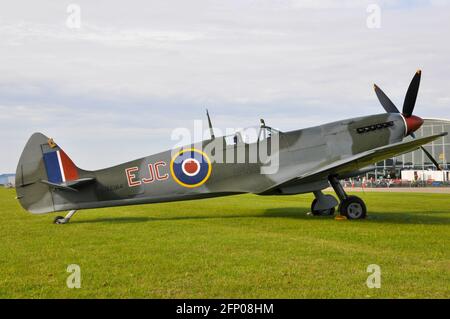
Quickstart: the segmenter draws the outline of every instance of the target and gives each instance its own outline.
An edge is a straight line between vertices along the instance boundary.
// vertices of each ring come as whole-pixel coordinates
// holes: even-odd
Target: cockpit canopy
[[[278,134],[280,131],[276,129],[266,126],[252,126],[237,130],[236,132],[230,135],[225,136],[226,144],[231,145],[242,143],[247,144],[251,144],[262,141],[270,137],[274,134]]]

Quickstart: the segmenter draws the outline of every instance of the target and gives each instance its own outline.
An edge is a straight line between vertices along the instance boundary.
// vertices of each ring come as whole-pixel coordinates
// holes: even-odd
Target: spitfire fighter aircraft
[[[198,199],[246,193],[262,195],[280,195],[299,194],[312,192],[315,197],[311,205],[312,215],[334,215],[336,205],[341,217],[351,219],[361,219],[366,217],[366,206],[360,197],[347,195],[340,182],[341,179],[356,176],[368,170],[373,163],[421,148],[439,170],[439,165],[422,146],[447,134],[443,133],[415,139],[414,133],[424,121],[413,114],[421,76],[421,71],[416,72],[405,95],[402,113],[379,87],[374,86],[375,92],[386,113],[353,118],[304,129],[282,132],[265,125],[262,119],[257,140],[249,142],[245,140],[239,131],[230,138],[226,136],[215,137],[208,113],[211,138],[174,150],[170,150],[105,169],[89,171],[78,168],[65,152],[52,140],[40,133],[33,134],[28,141],[19,160],[16,173],[16,188],[18,201],[29,212],[37,214],[69,210],[66,217],[56,217],[55,223],[66,224],[77,210],[106,207]],[[267,175],[260,172],[267,166],[267,160],[248,161],[252,149],[257,149],[264,143],[269,144],[271,151],[270,158],[277,157],[277,169]],[[339,199],[321,192],[331,185]],[[231,151],[234,161],[216,160]],[[238,153],[244,154],[244,160],[236,160]],[[278,147],[272,147],[276,139]]]

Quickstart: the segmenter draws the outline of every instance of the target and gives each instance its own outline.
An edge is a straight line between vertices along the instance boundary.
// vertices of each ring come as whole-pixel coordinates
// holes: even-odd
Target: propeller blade
[[[400,113],[398,109],[395,105],[379,87],[375,84],[374,85],[374,89],[377,96],[381,104],[388,113]]]
[[[435,166],[436,166],[437,170],[441,170],[441,168],[439,164],[426,149],[422,146],[420,147],[422,150],[432,162]]]
[[[405,117],[408,117],[412,115],[416,101],[417,96],[419,88],[421,76],[421,70],[418,70],[415,74],[409,86],[405,97],[403,106],[402,113]]]
[[[437,169],[438,170],[442,170],[439,164],[427,150],[422,146],[419,146],[429,159],[430,159]],[[410,133],[412,134],[409,134],[414,140],[416,137],[414,133]]]

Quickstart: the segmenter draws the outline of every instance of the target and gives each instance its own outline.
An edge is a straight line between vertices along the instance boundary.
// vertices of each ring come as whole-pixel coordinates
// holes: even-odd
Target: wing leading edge
[[[401,142],[388,145],[377,148],[351,156],[323,166],[312,171],[287,180],[272,187],[261,193],[268,193],[277,188],[289,186],[301,182],[306,182],[312,180],[326,179],[331,175],[344,175],[368,166],[379,161],[416,150],[422,145],[426,144],[439,138],[447,135],[449,133],[445,132],[440,134],[430,136],[406,142]]]

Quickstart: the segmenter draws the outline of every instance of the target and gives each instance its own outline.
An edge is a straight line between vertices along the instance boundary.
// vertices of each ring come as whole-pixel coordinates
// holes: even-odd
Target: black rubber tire
[[[55,218],[53,222],[55,224],[57,224],[57,221],[60,219],[64,219],[64,217],[62,216],[59,216],[55,217]]]
[[[363,200],[356,196],[348,196],[346,199],[341,202],[338,209],[339,209],[340,214],[347,217],[347,219],[362,219],[366,218],[367,213],[367,209],[365,204]]]
[[[331,216],[335,214],[335,209],[334,207],[330,209],[326,210],[314,210],[313,208],[317,202],[317,199],[314,199],[311,204],[311,211],[312,215],[317,216]]]

